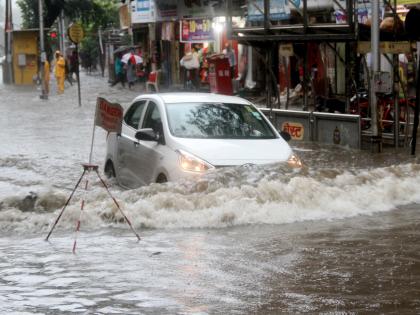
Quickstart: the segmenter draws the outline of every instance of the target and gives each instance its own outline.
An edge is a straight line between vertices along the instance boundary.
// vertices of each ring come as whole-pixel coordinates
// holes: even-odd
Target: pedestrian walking
[[[78,53],[74,50],[73,49],[72,53],[68,59],[69,61],[69,76],[72,81],[73,79],[73,74],[77,75],[76,76],[77,81],[78,79],[78,72],[79,62]]]
[[[195,48],[194,47],[182,57],[180,61],[180,65],[185,69],[185,73],[184,78],[185,78],[184,85],[185,88],[189,89],[191,85],[196,89],[198,90],[200,85],[199,72],[199,68],[200,66],[198,54]]]
[[[122,58],[121,54],[118,54],[115,59],[114,66],[115,73],[115,77],[116,77],[114,81],[111,85],[111,86],[115,86],[117,83],[121,83],[122,87],[125,87],[125,79],[124,64],[122,63],[121,56]]]
[[[131,62],[133,61],[129,59],[126,65],[126,73],[128,85],[128,86],[131,90],[132,85],[133,87],[136,79],[136,76],[135,63]]]
[[[64,93],[64,84],[66,72],[65,67],[65,61],[60,51],[56,51],[55,56],[55,71],[54,69],[56,79],[57,81],[58,94],[60,94]]]
[[[134,48],[131,48],[129,53],[125,54],[122,58],[122,62],[126,64],[124,66],[126,73],[128,85],[130,89],[134,84],[137,78],[136,66],[138,63],[142,63],[143,61],[141,57],[135,54],[135,52]]]
[[[71,87],[73,84],[72,79],[70,73],[70,69],[69,60],[68,58],[63,60],[65,60],[65,80],[66,80],[70,83]]]

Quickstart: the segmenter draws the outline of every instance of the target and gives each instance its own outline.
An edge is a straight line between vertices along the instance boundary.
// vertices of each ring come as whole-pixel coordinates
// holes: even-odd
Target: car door
[[[117,161],[117,174],[119,183],[123,186],[130,187],[136,187],[136,177],[131,166],[132,162],[132,154],[135,154],[134,148],[138,142],[135,136],[142,118],[143,118],[147,103],[147,100],[140,100],[133,103],[129,108],[124,116],[122,127],[121,135],[117,137],[118,144]]]
[[[136,181],[142,185],[146,185],[156,181],[157,171],[161,160],[163,158],[161,152],[163,144],[161,144],[156,141],[138,141],[137,145],[134,149],[135,153],[131,157],[130,167],[135,175]],[[161,113],[157,104],[153,101],[149,100],[145,114],[141,124],[141,128],[152,128],[155,132],[159,132],[164,139],[161,117]]]

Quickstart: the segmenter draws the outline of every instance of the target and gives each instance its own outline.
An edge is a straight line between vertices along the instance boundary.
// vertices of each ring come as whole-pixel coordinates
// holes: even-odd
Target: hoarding
[[[136,0],[132,2],[131,3],[131,20],[133,24],[138,23],[151,23],[156,21],[155,10],[155,5],[154,0]]]
[[[214,35],[212,27],[212,21],[209,19],[190,19],[188,20],[181,20],[180,27],[181,38],[181,42],[188,42],[192,43],[197,42],[197,43],[210,41],[214,41]]]

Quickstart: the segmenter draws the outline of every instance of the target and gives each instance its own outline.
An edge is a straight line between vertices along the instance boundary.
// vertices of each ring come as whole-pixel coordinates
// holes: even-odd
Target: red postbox
[[[209,77],[210,91],[213,93],[229,95],[233,95],[233,89],[229,61],[223,54],[219,54],[221,55],[216,55],[208,58],[209,68]]]

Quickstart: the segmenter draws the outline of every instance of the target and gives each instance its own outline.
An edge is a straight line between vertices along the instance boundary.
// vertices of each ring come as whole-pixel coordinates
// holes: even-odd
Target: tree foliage
[[[44,26],[47,28],[51,27],[63,9],[63,11],[65,16],[71,20],[79,20],[86,26],[88,26],[93,29],[100,27],[104,28],[112,24],[118,23],[118,10],[116,4],[117,0],[43,0],[44,16]],[[39,28],[39,19],[38,0],[18,0],[17,2],[22,11],[23,27],[26,28]]]
[[[82,59],[82,66],[88,67],[95,66],[99,57],[98,32],[99,28],[105,29],[112,26],[117,26],[119,22],[118,8],[117,4],[118,0],[42,0],[44,11],[44,27],[51,29],[62,10],[67,20],[81,22],[84,29],[85,37],[80,46],[80,55]],[[16,0],[22,11],[23,28],[39,28],[39,19],[38,0]]]

